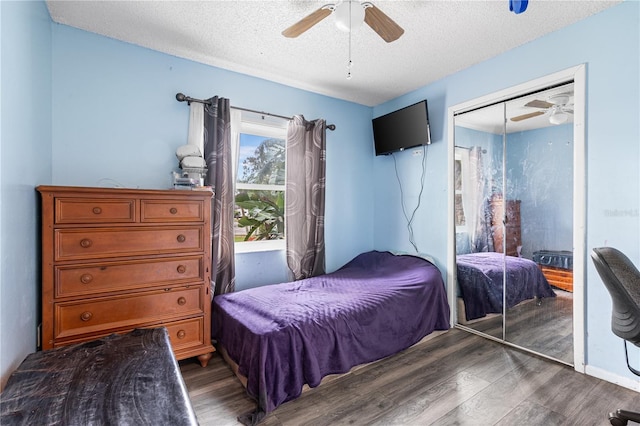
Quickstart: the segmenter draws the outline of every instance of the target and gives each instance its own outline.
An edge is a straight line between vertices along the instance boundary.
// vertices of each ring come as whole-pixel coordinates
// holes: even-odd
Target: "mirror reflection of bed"
[[[455,205],[457,282],[457,322],[469,329],[567,363],[573,364],[573,255],[573,127],[570,113],[573,83],[561,86],[460,114],[455,117]],[[562,111],[566,122],[554,125],[553,111]],[[560,94],[565,105],[561,109],[552,106]]]

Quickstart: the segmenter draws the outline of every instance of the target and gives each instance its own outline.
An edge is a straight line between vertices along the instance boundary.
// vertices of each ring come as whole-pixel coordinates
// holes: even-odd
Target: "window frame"
[[[240,134],[248,134],[268,138],[275,138],[284,140],[286,151],[287,128],[288,123],[285,119],[277,120],[265,120],[265,116],[242,111],[242,117],[238,126],[238,149],[240,149]],[[285,242],[285,238],[277,240],[243,241],[234,241],[234,249],[236,253],[245,253],[271,251],[285,250],[286,246]],[[235,209],[235,195],[238,190],[252,190],[279,191],[286,192],[286,172],[287,162],[285,153],[285,182],[283,185],[265,184],[255,184],[238,182],[241,166],[239,156],[237,158],[237,172],[234,178],[234,211]],[[286,222],[285,224],[285,236],[286,234]]]

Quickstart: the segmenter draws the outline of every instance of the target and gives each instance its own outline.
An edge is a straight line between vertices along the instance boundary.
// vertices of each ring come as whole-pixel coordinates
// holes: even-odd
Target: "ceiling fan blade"
[[[404,34],[404,29],[402,28],[372,3],[367,2],[362,4],[365,9],[365,23],[371,27],[376,33],[388,43],[395,41]]]
[[[535,117],[540,115],[544,115],[546,113],[542,111],[536,111],[526,114],[525,114],[511,118],[511,122],[512,121],[516,122]]]
[[[332,9],[333,5],[325,5],[310,14],[288,28],[283,31],[282,35],[289,38],[293,38],[297,37],[321,21],[332,13]]]
[[[554,106],[554,104],[545,101],[537,100],[533,100],[524,105],[526,106],[524,107],[544,108],[550,108]]]

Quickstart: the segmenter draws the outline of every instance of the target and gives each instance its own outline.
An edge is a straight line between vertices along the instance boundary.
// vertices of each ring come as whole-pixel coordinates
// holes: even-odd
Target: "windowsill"
[[[257,252],[276,251],[285,250],[285,240],[268,240],[266,241],[237,242],[235,244],[235,253],[250,253]]]

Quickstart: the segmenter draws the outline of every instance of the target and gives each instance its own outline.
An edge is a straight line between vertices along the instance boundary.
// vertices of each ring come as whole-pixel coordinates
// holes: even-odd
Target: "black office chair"
[[[624,254],[615,248],[607,247],[593,248],[591,256],[597,271],[610,294],[612,301],[612,317],[611,326],[613,333],[624,340],[625,353],[628,369],[640,377],[640,371],[630,365],[627,350],[627,341],[640,347],[640,272]],[[614,413],[609,413],[609,420],[613,426],[624,426],[629,421],[640,423],[640,412],[633,412],[619,409]]]

